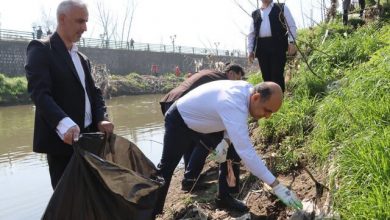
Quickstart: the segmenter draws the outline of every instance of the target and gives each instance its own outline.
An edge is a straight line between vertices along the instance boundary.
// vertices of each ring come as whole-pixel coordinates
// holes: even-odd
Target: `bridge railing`
[[[237,50],[217,50],[214,48],[203,48],[175,45],[155,44],[149,43],[135,42],[134,41],[132,45],[130,41],[121,41],[109,40],[93,38],[81,38],[77,45],[81,47],[97,48],[114,49],[141,51],[161,52],[170,53],[208,55],[230,56],[235,57],[244,57],[245,53],[241,51]],[[43,33],[42,32],[42,36],[37,36],[36,32],[17,31],[17,30],[0,29],[0,40],[13,41],[30,41],[34,39],[47,37],[47,34]]]

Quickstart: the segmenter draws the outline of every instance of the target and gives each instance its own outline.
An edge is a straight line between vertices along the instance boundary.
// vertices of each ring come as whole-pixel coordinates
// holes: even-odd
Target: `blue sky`
[[[235,4],[233,0],[136,0],[138,5],[135,11],[133,24],[130,34],[133,39],[137,42],[153,43],[160,44],[171,44],[170,36],[176,35],[176,45],[203,47],[214,47],[215,43],[219,41],[219,48],[228,49],[230,50],[235,49],[245,50],[245,35],[248,31],[251,18],[246,14]],[[28,31],[32,31],[32,26],[40,23],[42,19],[42,13],[43,11],[54,20],[57,6],[61,0],[0,0],[0,28]],[[119,20],[123,19],[126,0],[84,0],[88,5],[90,15],[88,25],[88,30],[83,37],[91,37],[98,38],[102,27],[98,24],[97,1],[102,2],[105,6]],[[311,14],[310,9],[313,9],[313,17],[318,21],[321,15],[319,10],[320,0],[286,0],[281,2],[286,3],[293,15],[299,28],[306,26],[310,23],[307,17]],[[249,3],[250,0],[239,0],[247,11],[252,11],[253,7]],[[305,15],[303,17],[301,11],[301,5]],[[303,23],[302,17],[306,20],[306,24]]]

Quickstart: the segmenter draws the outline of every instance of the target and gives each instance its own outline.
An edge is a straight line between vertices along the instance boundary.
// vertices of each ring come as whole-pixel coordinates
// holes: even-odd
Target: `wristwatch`
[[[289,41],[289,44],[295,44],[295,42],[293,41]]]
[[[275,181],[269,186],[272,188],[276,187],[275,186],[279,184],[279,182],[276,178]]]

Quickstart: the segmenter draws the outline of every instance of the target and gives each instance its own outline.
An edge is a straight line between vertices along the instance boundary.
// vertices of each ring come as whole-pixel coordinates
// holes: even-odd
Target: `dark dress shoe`
[[[195,180],[187,179],[183,179],[181,185],[181,190],[183,191],[190,192],[192,188],[192,191],[203,190],[208,188],[209,186],[209,184],[203,183],[198,181],[197,183]]]
[[[217,208],[225,209],[229,211],[233,211],[246,212],[249,210],[247,206],[241,201],[234,198],[229,195],[227,196],[221,197],[217,197],[215,200],[215,201]]]

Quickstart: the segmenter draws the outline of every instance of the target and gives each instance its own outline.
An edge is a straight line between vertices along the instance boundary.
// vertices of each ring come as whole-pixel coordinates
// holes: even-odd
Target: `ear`
[[[65,19],[65,14],[61,13],[63,14],[60,14],[58,18],[58,22],[61,24],[63,24]]]
[[[256,93],[258,92],[254,93],[251,97],[252,100],[255,104],[255,102],[259,102],[261,100],[261,96],[260,93]]]

